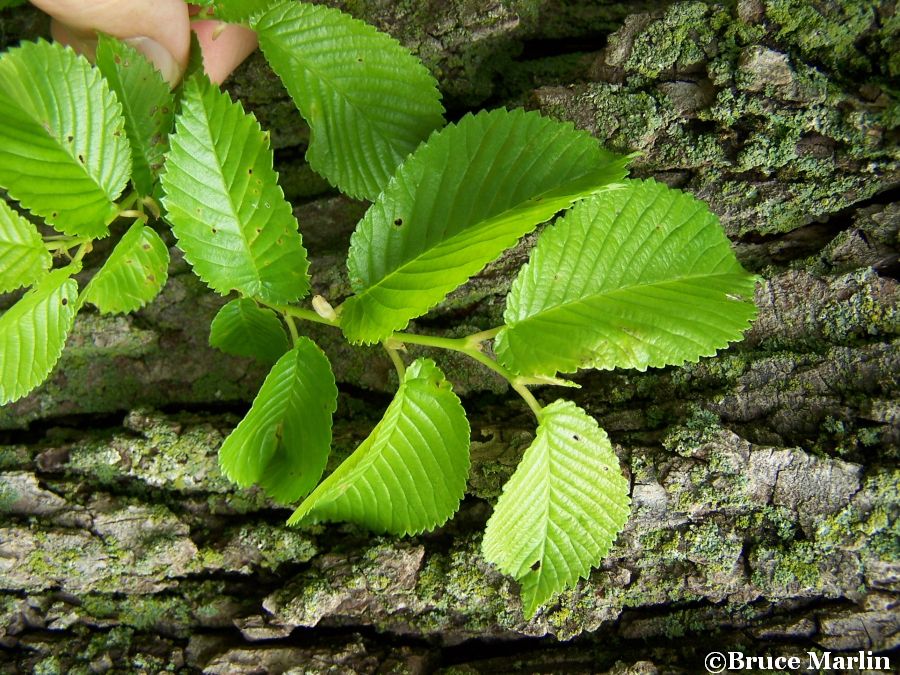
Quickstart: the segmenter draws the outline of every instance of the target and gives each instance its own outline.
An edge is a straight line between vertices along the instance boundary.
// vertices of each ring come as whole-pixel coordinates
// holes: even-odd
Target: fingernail
[[[159,43],[152,39],[147,37],[133,37],[124,41],[139,51],[153,63],[162,75],[165,80],[173,87],[178,84],[181,78],[181,70],[176,60],[168,50]]]

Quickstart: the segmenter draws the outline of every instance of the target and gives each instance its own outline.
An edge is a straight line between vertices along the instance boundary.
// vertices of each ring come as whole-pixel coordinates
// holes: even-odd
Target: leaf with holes
[[[362,444],[310,494],[289,519],[288,524],[324,521],[343,521],[355,523],[376,531],[403,535],[419,533],[441,525],[455,513],[463,496],[469,467],[469,425],[461,404],[440,370],[430,359],[418,359],[407,369],[400,387],[383,418]]]
[[[331,444],[332,414],[336,408],[337,390],[329,361],[323,352],[308,338],[300,338],[296,346],[277,361],[266,378],[249,412],[224,442],[219,451],[219,462],[223,472],[230,480],[245,487],[257,482],[273,499],[285,504],[296,501],[308,493],[318,481],[325,467]]]
[[[348,265],[355,294],[342,305],[341,326],[350,341],[369,343],[380,341],[426,311],[541,223],[584,197],[606,189],[624,177],[627,159],[604,151],[590,135],[532,112],[498,110],[467,116],[434,135],[409,158],[360,223],[352,236]]]
[[[73,236],[103,237],[108,234],[108,224],[119,212],[115,202],[127,183],[131,169],[130,153],[119,102],[99,72],[69,48],[40,41],[12,49],[0,59],[0,170],[0,186],[8,190],[10,196],[60,231]]]
[[[629,482],[622,476],[618,460],[605,433],[589,415],[569,401],[558,400],[542,410],[536,437],[525,453],[515,472],[506,484],[487,525],[482,545],[485,558],[520,581],[525,614],[530,618],[539,606],[589,573],[590,569],[600,563],[629,516]]]
[[[702,202],[660,183],[631,181],[626,189],[599,195],[573,209],[564,219],[543,233],[527,265],[522,268],[507,298],[504,327],[494,344],[499,360],[510,369],[528,375],[548,375],[585,368],[610,369],[617,367],[644,369],[698,360],[739,339],[756,314],[753,298],[756,277],[744,271],[736,259],[717,219]]]
[[[142,196],[151,195],[168,146],[167,139],[172,128],[174,117],[174,98],[168,85],[154,65],[135,48],[111,37],[100,35],[97,49],[97,65],[122,105],[125,122],[125,130],[131,147],[132,167],[132,181]]]
[[[61,269],[50,272],[30,291],[0,317],[0,405],[22,398],[45,380],[60,357],[76,314],[77,283],[69,277],[71,269]]]
[[[52,260],[37,229],[32,223],[15,212],[4,200],[0,199],[0,293],[4,293],[33,283],[51,267]]]
[[[103,314],[132,312],[140,308],[157,296],[166,283],[169,259],[168,250],[158,234],[151,228],[135,222],[118,243],[104,264],[85,289],[83,300],[91,303],[98,307]]]
[[[236,289],[246,295],[277,303],[291,303],[303,297],[309,290],[307,255],[291,208],[278,184],[268,140],[254,117],[203,78],[195,78],[185,86],[182,111],[177,120],[162,180],[168,219],[188,262],[192,265],[196,274],[214,290],[224,294]]]
[[[209,340],[210,345],[228,354],[255,358],[264,363],[275,363],[289,348],[288,339],[282,324],[274,312],[260,307],[250,299],[243,298],[234,300],[223,306],[212,321]]]
[[[279,75],[311,130],[310,142],[306,157],[311,167],[344,192],[358,198],[374,199],[382,190],[399,164],[434,130],[443,125],[443,109],[435,80],[424,66],[393,38],[335,9],[289,0],[283,0],[252,19],[251,25],[257,32],[262,50],[274,71]]]

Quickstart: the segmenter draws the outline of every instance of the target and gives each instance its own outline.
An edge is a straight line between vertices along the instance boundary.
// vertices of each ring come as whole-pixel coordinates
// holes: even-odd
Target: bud
[[[321,317],[329,321],[337,321],[337,315],[331,304],[321,295],[315,295],[312,299],[312,306],[315,312]]]

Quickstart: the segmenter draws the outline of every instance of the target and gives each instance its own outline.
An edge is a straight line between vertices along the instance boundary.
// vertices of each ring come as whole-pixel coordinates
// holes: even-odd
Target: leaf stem
[[[540,422],[543,409],[540,404],[527,388],[525,385],[514,381],[510,383],[512,388],[522,397]]]
[[[138,190],[132,190],[129,194],[124,197],[121,202],[117,203],[118,209],[117,217],[121,216],[135,205],[139,198]]]
[[[388,342],[386,341],[382,343],[385,350],[391,359],[397,372],[399,380],[402,384],[405,374],[405,366],[399,354],[399,350],[388,346]]]
[[[293,317],[288,314],[282,313],[282,315],[290,333],[292,341],[293,346],[296,347],[299,341],[299,334]]]
[[[466,337],[466,340],[470,346],[474,348],[481,343],[494,338],[502,330],[503,326],[499,326],[472,334]]]
[[[44,245],[48,251],[56,251],[63,250],[67,251],[72,248],[91,240],[85,237],[76,237],[65,235],[54,235],[44,238]]]
[[[189,19],[191,23],[202,21],[211,20],[216,18],[213,8],[204,6],[205,7],[201,7],[197,14],[193,15]]]
[[[280,305],[263,302],[269,307],[283,314],[301,319],[331,326],[339,329],[339,322],[325,318],[316,313],[315,311],[288,305]]]
[[[118,213],[119,217],[129,218],[133,218],[136,220],[147,221],[147,216],[143,211],[134,209],[130,209],[128,210],[123,210]]]
[[[397,352],[400,345],[404,343],[444,349],[461,353],[477,361],[506,380],[510,385],[525,401],[539,419],[543,407],[530,392],[521,378],[481,351],[481,343],[496,336],[503,327],[497,327],[462,338],[451,338],[402,332],[395,332],[382,343],[402,380],[405,371],[405,367]],[[314,311],[290,305],[282,305],[263,303],[287,317],[293,317],[326,325],[340,329],[340,320],[327,319]]]
[[[80,263],[83,257],[92,250],[92,240],[88,239],[88,240],[81,243],[75,254],[72,259],[72,263]]]
[[[442,337],[401,332],[394,332],[389,339],[399,342],[441,348],[461,352],[472,351],[472,347],[469,347],[468,338],[446,338]]]
[[[542,407],[518,376],[502,366],[496,361],[485,354],[477,347],[470,347],[470,337],[459,339],[445,338],[400,332],[396,332],[387,340],[447,349],[464,354],[475,360],[504,378],[510,385],[525,401],[536,416],[540,419]]]

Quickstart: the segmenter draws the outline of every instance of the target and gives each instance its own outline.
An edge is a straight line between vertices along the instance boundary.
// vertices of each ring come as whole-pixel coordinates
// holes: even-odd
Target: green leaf
[[[269,5],[273,4],[273,0],[216,0],[199,4],[212,7],[216,17],[221,20],[232,23],[244,23],[254,15],[266,9]]]
[[[0,172],[0,185],[25,207],[64,233],[77,236],[101,237],[109,233],[107,226],[119,211],[114,203],[127,183],[130,171],[130,153],[119,103],[98,71],[69,48],[41,41],[12,49],[0,59]]]
[[[327,477],[297,509],[288,521],[291,525],[303,522],[344,521],[358,524],[375,531],[404,535],[419,533],[441,525],[455,513],[463,496],[469,467],[469,426],[462,406],[438,367],[429,359],[417,359],[407,370],[400,387],[383,418],[363,443],[332,474]]]
[[[219,451],[219,462],[224,474],[232,481],[244,487],[257,483],[273,498],[282,503],[294,502],[308,493],[321,477],[330,450],[332,415],[336,408],[337,390],[329,361],[323,352],[308,338],[300,338],[296,346],[278,360],[266,378],[249,412],[224,442]]]
[[[122,105],[125,121],[125,130],[131,147],[132,167],[132,181],[141,195],[147,196],[152,194],[155,181],[162,166],[168,138],[174,119],[174,97],[159,71],[144,55],[129,45],[108,36],[100,35],[96,55],[97,65]]]
[[[45,380],[58,360],[76,315],[77,283],[69,277],[71,269],[59,269],[51,272],[37,285],[0,317],[0,404],[5,404],[23,397]]]
[[[161,179],[165,193],[164,204],[179,246],[199,277],[214,290],[224,295],[234,288],[246,295],[278,303],[291,303],[303,297],[309,290],[307,255],[291,208],[278,184],[268,140],[254,117],[203,78],[198,78],[185,85],[182,113],[177,117],[175,134],[170,137],[171,147]]]
[[[191,31],[190,38],[190,46],[187,66],[180,82],[173,92],[173,95],[176,101],[176,111],[180,113],[182,101],[186,84],[197,78],[206,78],[205,65],[203,60],[202,51],[199,40],[195,31]]]
[[[261,308],[252,300],[243,298],[234,300],[223,306],[212,321],[209,340],[210,345],[228,354],[255,358],[265,363],[275,363],[289,348],[289,342],[282,323],[273,311]]]
[[[0,294],[22,287],[30,285],[52,266],[52,259],[34,225],[14,211],[4,200],[0,199]]]
[[[542,410],[536,437],[505,487],[488,522],[482,544],[484,557],[520,581],[525,613],[530,619],[538,606],[587,575],[605,556],[629,515],[629,483],[622,475],[617,458],[605,433],[594,420],[572,402],[558,400]]]
[[[23,4],[27,1],[25,0],[0,0],[0,11],[10,8],[13,8]]]
[[[83,300],[91,303],[98,307],[103,314],[133,312],[157,296],[166,283],[169,259],[168,249],[157,233],[151,228],[135,222],[118,243],[104,264],[85,289]]]
[[[433,130],[443,125],[443,109],[435,80],[424,66],[393,38],[335,9],[287,0],[282,0],[252,20],[252,26],[258,33],[261,48],[274,71],[279,75],[312,131],[306,157],[311,167],[344,192],[354,197],[372,199],[379,194],[399,165]]]
[[[347,338],[354,342],[374,343],[405,327],[410,319],[422,314],[543,221],[582,198],[602,190],[624,177],[627,159],[605,152],[590,135],[535,113],[502,109],[466,117],[429,138],[403,165],[358,226],[352,238],[348,263],[351,282],[357,295],[345,301],[340,322]]]
[[[741,269],[717,220],[702,202],[660,183],[629,181],[627,189],[601,194],[573,209],[564,219],[543,233],[527,265],[522,268],[510,291],[504,316],[506,326],[499,334],[494,347],[500,361],[510,369],[529,375],[548,375],[585,368],[611,369],[616,367],[644,369],[698,360],[739,339],[757,313],[753,301],[755,277]]]

